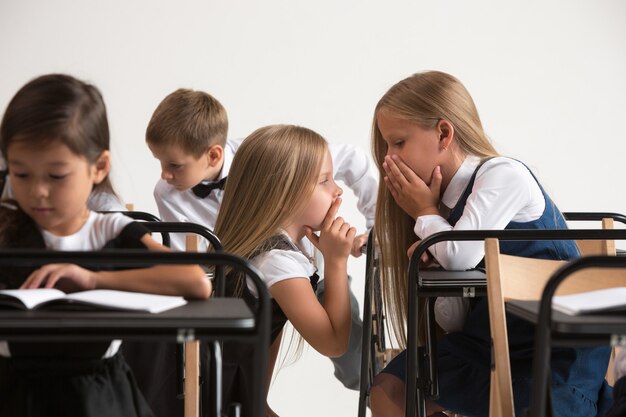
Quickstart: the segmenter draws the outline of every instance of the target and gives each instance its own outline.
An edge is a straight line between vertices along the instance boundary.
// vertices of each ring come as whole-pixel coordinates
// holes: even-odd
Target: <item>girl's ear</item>
[[[224,151],[222,145],[215,144],[208,149],[206,154],[209,165],[213,167],[217,166],[221,166],[223,159]]]
[[[110,151],[105,149],[100,155],[94,165],[94,184],[98,184],[102,182],[107,176],[110,170]]]
[[[442,150],[447,150],[451,143],[453,139],[454,135],[454,128],[452,124],[448,121],[442,118],[437,124],[438,134],[439,132],[440,148]]]

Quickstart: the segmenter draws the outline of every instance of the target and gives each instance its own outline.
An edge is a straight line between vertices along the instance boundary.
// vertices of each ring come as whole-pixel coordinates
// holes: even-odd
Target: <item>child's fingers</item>
[[[403,178],[400,177],[399,171],[391,159],[389,159],[389,163],[387,162],[383,163],[383,167],[384,167],[387,174],[386,178],[388,179],[389,183],[391,183],[394,188],[401,190],[402,188],[402,182]]]
[[[328,211],[322,224],[322,229],[327,229],[331,227],[334,221],[337,214],[342,201],[340,197],[338,197],[333,203],[330,207]]]
[[[342,226],[346,224],[345,220],[340,216],[334,219],[331,225],[329,230],[334,231],[338,231],[340,230]]]
[[[407,255],[409,259],[412,257],[413,253],[421,241],[422,240],[418,240],[412,244],[408,249],[407,251]]]
[[[53,288],[56,284],[63,276],[63,270],[64,269],[60,268],[50,273],[49,273],[46,281],[45,288]]]
[[[48,273],[46,268],[42,267],[32,272],[29,276],[20,287],[22,289],[28,289],[39,288],[46,277]]]
[[[397,156],[393,159],[388,156],[385,159],[385,163],[387,167],[387,171],[388,175],[394,182],[397,187],[401,189],[409,183],[408,179],[404,174],[399,167],[400,162]]]
[[[367,242],[368,236],[368,234],[362,234],[354,237],[351,253],[351,255],[355,257],[359,257],[361,256],[363,252],[362,250],[364,246]]]
[[[349,223],[345,222],[343,222],[340,227],[339,230],[340,235],[343,236],[347,236],[349,231],[351,228]]]
[[[437,166],[433,171],[431,183],[430,182],[429,189],[430,189],[432,194],[438,198],[439,199],[442,180],[442,178],[440,166]]]
[[[306,226],[305,227],[305,234],[307,237],[311,242],[317,249],[320,249],[319,244],[319,238],[313,231],[310,227]]]
[[[408,183],[415,183],[419,178],[414,171],[409,168],[397,155],[393,155],[391,158],[400,174]]]
[[[385,183],[393,198],[396,199],[398,195],[398,191],[395,186],[391,180],[388,176],[385,176],[384,179]]]

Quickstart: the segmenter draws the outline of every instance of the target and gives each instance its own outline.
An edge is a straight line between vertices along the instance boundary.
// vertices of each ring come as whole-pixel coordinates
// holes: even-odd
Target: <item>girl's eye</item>
[[[328,179],[324,179],[320,181],[320,184],[324,185],[328,183],[329,181]]]
[[[17,178],[24,178],[28,177],[28,174],[24,173],[19,173],[13,172],[12,175],[13,176]]]
[[[400,147],[406,142],[403,140],[401,140],[396,142],[395,141],[394,146],[399,148]]]
[[[56,175],[50,174],[49,177],[54,180],[62,180],[66,178],[67,176],[67,174],[60,175]]]

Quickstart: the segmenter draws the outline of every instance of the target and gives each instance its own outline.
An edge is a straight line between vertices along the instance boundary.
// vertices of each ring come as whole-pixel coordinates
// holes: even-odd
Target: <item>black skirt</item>
[[[71,416],[98,417],[115,417],[122,416],[153,417],[152,412],[138,389],[134,378],[121,353],[109,359],[65,360],[41,360],[6,358],[0,358],[0,416],[51,417]]]

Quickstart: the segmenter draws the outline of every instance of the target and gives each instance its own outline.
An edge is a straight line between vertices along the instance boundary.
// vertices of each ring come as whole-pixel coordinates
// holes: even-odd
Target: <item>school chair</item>
[[[220,376],[218,370],[221,366],[221,351],[219,342],[214,341],[208,352],[209,362],[207,366],[210,374],[201,379],[200,364],[200,346],[198,341],[192,341],[177,345],[176,365],[177,373],[177,397],[183,400],[184,417],[195,417],[201,415],[200,408],[201,401],[200,386],[205,383],[204,378],[215,382]],[[211,244],[214,251],[222,251],[223,247],[217,236],[209,229],[204,226],[193,223],[171,222],[161,222],[158,217],[146,212],[136,211],[126,211],[122,213],[137,220],[142,220],[142,224],[152,232],[161,234],[163,244],[168,246],[170,241],[169,233],[186,233],[187,251],[197,252],[197,244],[199,236],[205,239]],[[223,297],[224,289],[224,277],[223,268],[217,264],[214,271],[214,295]],[[216,397],[211,396],[208,400],[210,410],[207,415],[220,417],[221,403],[221,394]]]
[[[421,255],[433,244],[443,241],[473,241],[495,238],[502,240],[549,240],[560,239],[583,240],[622,239],[626,238],[626,230],[493,230],[471,231],[452,231],[437,233],[423,240],[414,252],[411,258],[409,268],[407,335],[407,385],[406,410],[407,416],[426,416],[425,403],[427,399],[438,399],[438,391],[436,353],[436,338],[434,320],[434,299],[438,296],[450,296],[473,297],[486,295],[486,277],[483,270],[457,271],[420,271],[419,263]],[[423,312],[425,320],[420,320]],[[422,334],[422,341],[417,337]]]
[[[367,243],[365,247],[366,261],[363,313],[363,327],[359,390],[358,417],[365,417],[370,390],[374,377],[401,351],[397,349],[386,348],[386,332],[382,293],[378,262],[379,256],[374,230],[372,229],[369,234]]]
[[[178,354],[178,364],[179,376],[177,377],[179,397],[184,398],[184,417],[196,417],[200,415],[201,396],[200,398],[201,374],[200,343],[196,340],[184,343]],[[194,223],[150,221],[145,221],[144,225],[153,232],[168,233],[186,233],[186,252],[198,252],[198,240],[201,236],[210,243],[214,252],[223,252],[223,247],[218,237],[207,227]],[[221,344],[217,341],[213,341],[209,347],[208,352],[209,362],[208,367],[209,371],[208,380],[215,381],[221,378]],[[223,268],[217,264],[214,270],[213,282],[214,286],[214,297],[224,297],[225,278]],[[211,396],[208,400],[210,410],[208,410],[209,416],[221,417],[222,406],[221,401],[221,391],[215,396]],[[211,389],[210,393],[215,392]]]
[[[194,417],[200,415],[200,376],[199,372],[200,366],[200,360],[199,345],[198,341],[191,341],[177,347],[177,387],[178,397],[184,400],[184,417]],[[210,230],[203,226],[191,223],[161,222],[159,218],[151,213],[134,210],[134,204],[127,202],[126,207],[127,211],[122,211],[121,213],[136,220],[140,220],[152,232],[160,232],[163,245],[170,246],[170,240],[169,233],[194,233],[196,238],[189,234],[186,237],[188,251],[197,251],[197,236],[201,236],[209,241],[215,250],[222,250],[223,248],[217,236]],[[215,273],[219,288],[223,288],[223,272],[221,267],[217,267]],[[219,400],[211,407],[214,415],[218,415],[214,408],[221,406]],[[212,371],[215,366],[209,367]]]
[[[558,269],[563,267],[568,262],[519,257],[500,254],[499,247],[499,240],[494,238],[485,239],[485,258],[490,325],[493,348],[494,367],[492,367],[490,392],[490,416],[514,417],[514,413],[507,330],[505,315],[505,303],[513,299],[518,300],[539,300],[548,281]],[[612,278],[603,270],[601,274],[595,273],[569,281],[559,289],[558,295],[570,294],[613,287],[621,284],[626,286],[626,276],[623,271],[621,280]]]
[[[436,327],[434,319],[434,302],[438,296],[472,298],[486,295],[486,277],[483,269],[479,268],[471,271],[457,271],[427,270],[421,271],[417,281],[416,293],[423,302],[417,309],[424,313],[425,319],[419,324],[423,324],[420,335],[423,345],[418,351],[417,374],[421,376],[416,384],[418,390],[417,397],[417,406],[422,416],[426,413],[423,405],[427,399],[435,399],[439,396],[438,389],[436,355],[437,336],[435,331]],[[569,221],[603,221],[605,228],[612,228],[611,221],[626,223],[626,216],[619,213],[603,212],[565,212],[564,217]],[[576,241],[582,254],[610,254],[609,246],[614,245],[612,241],[585,240],[587,241]]]
[[[209,243],[213,251],[223,251],[223,246],[215,233],[205,226],[199,224],[188,222],[174,222],[152,221],[143,222],[151,231],[167,235],[168,240],[170,233],[181,233],[189,236],[189,234],[196,235],[196,239],[194,244],[197,252],[197,237],[205,238]],[[222,267],[218,265],[215,269],[213,278],[214,282],[214,296],[224,297],[225,292],[225,280]]]
[[[563,215],[568,222],[575,221],[588,221],[601,222],[602,229],[613,229],[616,222],[626,224],[626,215],[612,212],[564,212]],[[595,255],[605,255],[610,256],[621,255],[625,255],[626,253],[616,249],[614,240],[579,240],[576,243],[582,256]]]
[[[127,209],[135,206],[130,203],[126,205],[127,211],[119,211],[121,213],[136,220],[147,222],[159,222],[160,220],[158,217],[148,212],[131,210]],[[170,246],[170,238],[168,232],[161,232],[161,243],[165,246]],[[99,211],[102,213],[117,213],[118,211]]]
[[[487,279],[488,297],[495,363],[492,369],[492,379],[490,405],[490,414],[494,416],[514,416],[510,368],[508,357],[508,346],[506,330],[504,302],[513,298],[517,300],[524,299],[538,300],[547,281],[564,262],[511,257],[499,254],[498,242],[494,239],[486,239],[485,244],[485,257],[487,269]],[[591,271],[587,269],[588,276],[581,283],[578,275],[576,283],[572,282],[560,289],[559,294],[564,294],[588,291],[626,284],[626,280],[622,279],[612,282],[606,271]],[[615,239],[603,239],[601,240],[576,240],[580,253],[584,256],[599,255],[616,256]],[[615,220],[626,224],[626,217],[618,213],[587,213],[565,212],[564,217],[569,221],[594,221],[601,220],[603,229],[613,229]],[[607,381],[611,386],[614,382],[612,367],[615,351],[613,350],[607,370]],[[521,277],[523,282],[523,277],[531,277],[533,281],[532,285],[515,285]]]
[[[114,250],[94,252],[61,252],[34,250],[2,250],[0,254],[0,264],[37,266],[49,263],[73,263],[87,268],[97,266],[133,267],[160,264],[195,264],[231,267],[246,274],[253,282],[259,295],[259,302],[252,311],[242,300],[218,298],[200,301],[190,301],[186,306],[159,314],[119,313],[104,312],[100,318],[89,312],[76,311],[68,312],[0,312],[0,332],[4,340],[21,339],[42,341],[55,340],[90,340],[134,338],[173,340],[184,342],[198,339],[209,340],[243,340],[254,344],[254,360],[257,366],[253,375],[254,391],[254,410],[249,410],[249,415],[264,416],[264,389],[269,341],[270,321],[270,304],[269,293],[257,270],[244,259],[222,251],[218,252],[187,253],[181,252],[154,252],[139,250]],[[221,381],[217,379],[214,389],[219,389]],[[223,413],[220,408],[217,415],[221,417]]]
[[[626,216],[620,213],[608,212],[565,212],[563,214],[567,221],[601,221],[602,229],[613,229],[616,222],[626,224]],[[617,256],[626,256],[626,251],[617,249],[613,240],[581,240],[576,243],[582,256],[596,255]],[[613,347],[607,371],[606,379],[609,385],[613,386],[615,382],[613,371],[613,365],[618,347]]]
[[[553,342],[560,344],[566,342],[576,344],[587,344],[591,342],[614,346],[626,347],[626,322],[623,311],[610,314],[606,313],[572,316],[552,311],[552,300],[558,288],[570,284],[563,282],[567,279],[576,281],[587,276],[601,276],[603,280],[615,280],[615,286],[626,286],[626,257],[617,257],[596,256],[581,258],[572,262],[558,271],[546,285],[538,306],[531,306],[521,302],[512,302],[508,311],[521,317],[527,317],[536,323],[537,328],[535,336],[535,354],[533,366],[533,379],[538,382],[533,386],[530,401],[530,415],[540,417],[551,414],[549,374],[549,361],[550,349]],[[538,309],[538,314],[535,321],[534,314]]]

